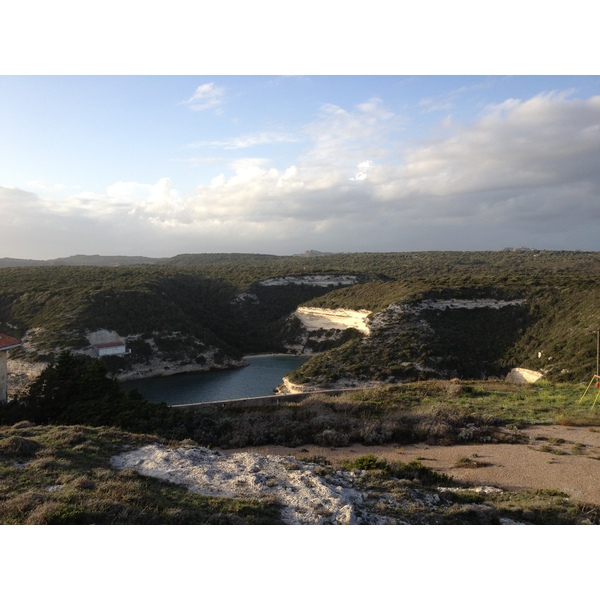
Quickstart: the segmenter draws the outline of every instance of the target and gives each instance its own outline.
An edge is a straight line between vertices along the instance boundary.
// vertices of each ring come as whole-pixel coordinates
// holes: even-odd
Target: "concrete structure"
[[[21,342],[18,340],[7,335],[0,333],[0,402],[7,402],[7,355],[9,350],[17,348],[21,346]]]

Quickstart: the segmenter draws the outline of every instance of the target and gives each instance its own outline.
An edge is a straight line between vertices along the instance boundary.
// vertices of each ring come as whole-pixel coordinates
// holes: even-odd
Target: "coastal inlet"
[[[122,387],[127,392],[136,389],[150,402],[164,402],[169,405],[177,405],[218,401],[239,398],[255,397],[272,395],[276,387],[282,383],[282,378],[301,366],[310,357],[304,356],[280,355],[256,355],[244,357],[248,365],[240,368],[196,373],[190,373],[123,382]]]

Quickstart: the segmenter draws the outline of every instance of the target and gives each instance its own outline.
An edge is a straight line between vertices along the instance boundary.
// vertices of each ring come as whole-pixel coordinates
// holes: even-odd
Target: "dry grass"
[[[489,466],[489,463],[481,461],[477,461],[470,457],[461,457],[456,460],[455,465],[454,463],[455,468],[462,468],[475,469],[484,467]]]

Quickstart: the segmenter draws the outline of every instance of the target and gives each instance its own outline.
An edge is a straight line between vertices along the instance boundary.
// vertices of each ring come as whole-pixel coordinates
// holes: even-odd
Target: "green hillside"
[[[298,330],[288,318],[299,305],[371,310],[373,319],[394,304],[404,308],[366,338],[350,333],[336,343],[342,344],[309,360],[293,378],[298,382],[331,383],[344,377],[391,382],[437,377],[480,378],[502,376],[515,365],[544,370],[554,380],[581,381],[592,376],[595,365],[595,332],[600,326],[600,253],[544,251],[519,249],[494,252],[443,252],[324,254],[313,256],[282,256],[247,254],[213,254],[183,255],[161,260],[159,264],[119,266],[23,266],[0,268],[0,331],[28,339],[28,359],[50,359],[63,349],[80,350],[89,344],[85,334],[100,329],[114,330],[127,339],[132,354],[110,366],[125,369],[128,361],[147,360],[153,351],[150,338],[161,343],[163,352],[181,362],[199,360],[208,346],[231,358],[240,358],[244,353],[283,351]],[[303,277],[317,275],[351,275],[358,281],[355,285],[327,287],[308,284]],[[426,301],[503,301],[501,308],[460,308],[443,310]],[[296,276],[296,283],[266,286],[260,282],[283,276]]]
[[[312,301],[308,305],[332,308],[368,309],[377,313],[396,303],[410,307],[429,299],[487,299],[524,302],[497,309],[492,308],[443,310],[424,310],[417,315],[406,312],[389,325],[378,330],[369,338],[353,340],[306,363],[291,379],[297,383],[319,382],[323,384],[345,378],[364,380],[405,381],[438,376],[476,378],[505,375],[511,368],[519,366],[546,372],[548,378],[558,381],[580,381],[590,377],[595,367],[595,336],[600,324],[600,255],[596,253],[539,251],[522,249],[497,252],[446,252],[370,255],[379,275],[386,279],[335,291]],[[366,256],[356,255],[354,265]]]

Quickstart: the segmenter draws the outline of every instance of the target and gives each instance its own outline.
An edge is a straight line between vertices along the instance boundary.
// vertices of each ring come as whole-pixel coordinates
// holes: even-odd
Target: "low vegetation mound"
[[[229,499],[194,494],[179,486],[144,477],[132,470],[119,471],[110,467],[110,457],[127,448],[158,441],[155,437],[130,434],[113,428],[73,426],[28,426],[0,427],[0,524],[172,524],[276,524],[281,522],[278,503],[264,499]]]

